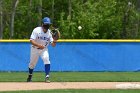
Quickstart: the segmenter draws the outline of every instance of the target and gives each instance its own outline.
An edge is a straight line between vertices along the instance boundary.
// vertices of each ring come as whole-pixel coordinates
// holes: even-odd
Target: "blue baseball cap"
[[[51,24],[51,21],[49,17],[44,17],[42,20],[43,24]]]

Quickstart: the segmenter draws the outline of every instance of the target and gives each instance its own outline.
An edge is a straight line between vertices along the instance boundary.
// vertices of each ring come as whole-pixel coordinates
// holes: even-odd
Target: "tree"
[[[16,8],[19,2],[19,0],[13,0],[12,7],[11,20],[10,26],[10,30],[11,34],[10,32],[10,37],[11,39],[14,35],[14,22],[15,18]]]
[[[55,26],[59,27],[59,28],[61,32],[61,38],[66,39],[118,39],[125,38],[129,39],[134,38],[140,38],[140,23],[139,25],[140,13],[140,12],[136,11],[139,10],[139,5],[140,0],[42,0],[0,0],[1,3],[0,8],[0,38],[9,39],[9,38],[18,39],[28,39],[30,36],[33,29],[37,26],[41,25],[41,21],[43,17],[47,16],[51,18],[52,20],[53,26],[55,23]],[[127,13],[125,12],[128,8],[128,2],[132,2],[132,5]],[[78,31],[78,26],[82,26],[82,30]],[[138,9],[135,8],[137,7]]]
[[[2,2],[4,1],[0,0],[0,39],[2,39],[3,35],[3,10],[2,7],[3,9]]]
[[[42,0],[39,0],[38,9],[38,14],[39,12],[38,19],[38,25],[41,25],[42,15]]]
[[[54,16],[55,14],[54,13],[55,9],[55,5],[54,0],[52,0],[52,11],[51,16],[52,22],[54,20]]]

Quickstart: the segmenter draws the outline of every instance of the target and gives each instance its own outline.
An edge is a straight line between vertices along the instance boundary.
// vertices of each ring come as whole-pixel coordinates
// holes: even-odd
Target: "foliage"
[[[140,37],[140,28],[139,23],[140,13],[137,9],[137,1],[139,0],[19,0],[19,3],[16,9],[16,12],[14,26],[14,39],[27,39],[29,38],[32,31],[36,26],[39,26],[39,22],[41,22],[39,13],[39,1],[42,1],[42,18],[46,16],[48,16],[52,19],[53,25],[55,25],[59,28],[62,35],[61,39],[122,39],[120,38],[127,39],[139,39]],[[10,33],[10,19],[12,0],[3,0],[2,4],[5,6],[2,11],[4,12],[4,16],[3,17],[4,19],[3,24],[4,22],[3,38],[5,39],[9,39]],[[78,30],[78,26],[82,26],[82,30]]]

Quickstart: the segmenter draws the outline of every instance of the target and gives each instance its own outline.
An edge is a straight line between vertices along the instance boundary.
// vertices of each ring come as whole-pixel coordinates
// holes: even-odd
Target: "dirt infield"
[[[53,82],[49,83],[39,82],[29,82],[31,83],[23,82],[1,82],[0,85],[0,91],[10,91],[25,90],[37,90],[52,89],[140,89],[140,82]]]

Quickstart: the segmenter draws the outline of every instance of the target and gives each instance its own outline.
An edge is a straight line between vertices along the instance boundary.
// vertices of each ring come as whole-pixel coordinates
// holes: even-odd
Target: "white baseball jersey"
[[[41,45],[46,46],[50,45],[48,44],[51,43],[53,42],[52,34],[49,32],[51,32],[48,28],[48,30],[45,34],[43,31],[42,27],[36,27],[33,31],[31,35],[30,40],[36,40],[34,41]]]
[[[42,27],[36,27],[33,31],[31,35],[30,40],[35,40],[35,42],[41,45],[46,46],[46,48],[42,49],[38,49],[38,47],[32,45],[31,48],[31,54],[30,59],[29,68],[33,69],[35,67],[38,60],[39,56],[41,57],[45,65],[46,64],[50,64],[49,55],[47,46],[50,45],[48,44],[53,42],[53,39],[49,29],[48,30],[46,33],[44,33]]]

